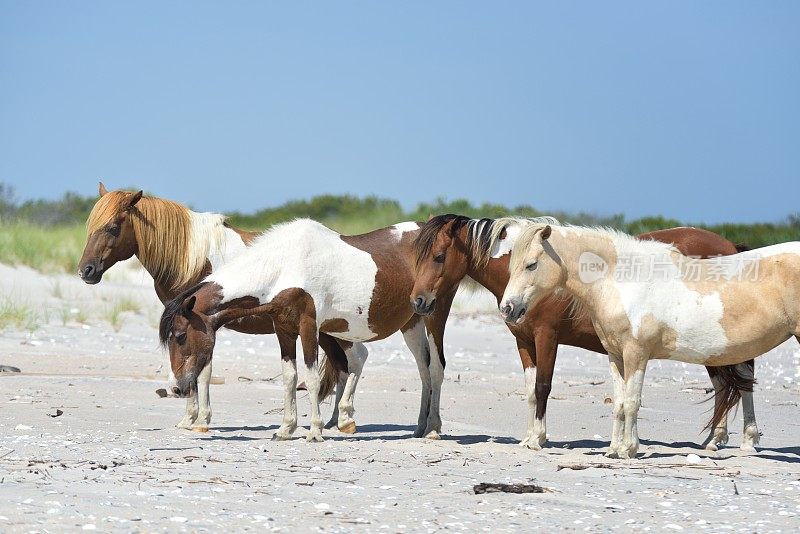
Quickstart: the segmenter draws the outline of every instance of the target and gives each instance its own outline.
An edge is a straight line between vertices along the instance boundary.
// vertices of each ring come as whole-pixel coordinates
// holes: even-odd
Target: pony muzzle
[[[197,382],[196,378],[192,373],[179,379],[177,379],[171,384],[169,389],[176,397],[185,398],[193,396],[197,388]]]
[[[101,281],[103,274],[103,269],[99,262],[92,261],[78,267],[78,275],[86,284],[96,284]]]
[[[506,323],[513,324],[520,322],[527,311],[527,306],[517,299],[510,299],[501,304],[499,309],[501,316]]]
[[[424,296],[420,295],[411,301],[411,305],[414,312],[415,313],[422,316],[429,316],[435,311],[436,297],[427,298]]]

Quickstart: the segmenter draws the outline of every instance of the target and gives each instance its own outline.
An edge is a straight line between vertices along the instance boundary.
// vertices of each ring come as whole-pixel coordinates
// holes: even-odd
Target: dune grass
[[[85,230],[83,225],[53,226],[45,227],[24,222],[0,223],[0,262],[9,265],[24,265],[45,273],[73,272],[76,268],[82,252],[85,240]]]
[[[122,297],[113,301],[111,305],[107,310],[105,318],[111,325],[115,331],[119,331],[122,325],[122,314],[126,312],[137,312],[141,311],[141,307],[139,303],[130,297]]]
[[[39,325],[39,317],[28,305],[19,303],[7,297],[0,297],[0,330],[10,327],[32,331],[38,329]]]

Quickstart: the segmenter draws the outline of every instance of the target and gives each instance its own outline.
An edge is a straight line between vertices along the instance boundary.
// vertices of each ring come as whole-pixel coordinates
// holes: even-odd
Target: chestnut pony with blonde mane
[[[524,229],[514,245],[509,265],[509,280],[499,306],[504,319],[510,324],[520,324],[529,310],[554,292],[566,293],[586,309],[608,355],[614,390],[613,424],[607,456],[617,458],[635,458],[639,445],[637,422],[646,367],[650,359],[666,359],[713,366],[734,365],[764,354],[793,336],[800,340],[800,242],[783,243],[726,257],[696,259],[687,257],[671,244],[639,239],[610,229],[534,224]],[[636,265],[645,267],[631,271]]]
[[[141,192],[109,191],[100,182],[98,199],[87,220],[87,241],[79,265],[78,274],[88,285],[101,282],[104,273],[116,263],[130,258],[135,255],[153,278],[155,291],[164,304],[243,251],[259,234],[238,229],[228,224],[223,215],[212,213],[197,213],[178,203],[155,197],[146,196]],[[199,374],[196,394],[187,400],[186,414],[176,426],[197,431],[207,431],[212,416],[209,395],[211,369],[210,365]],[[343,384],[347,377],[346,353],[334,339],[322,333],[318,341],[340,374],[336,400],[341,400]],[[270,317],[249,317],[225,326],[238,331],[253,334],[273,334],[274,328]],[[327,427],[339,423],[338,401]],[[355,432],[355,422],[343,421],[342,431]],[[356,343],[355,352],[366,359],[366,348]],[[346,344],[348,351],[354,347],[350,344]]]
[[[548,217],[529,219],[522,218],[476,219],[449,214],[432,217],[422,228],[416,241],[417,257],[417,277],[411,298],[419,314],[430,313],[434,308],[437,294],[450,292],[461,283],[486,287],[500,301],[509,279],[508,269],[510,252],[520,233],[528,226],[544,223],[557,224],[556,220]],[[507,325],[515,337],[525,377],[529,411],[527,435],[520,444],[532,449],[540,449],[546,441],[546,410],[559,343],[574,346],[601,353],[605,350],[584,310],[569,295],[559,294],[546,297],[527,313],[523,322]],[[748,365],[724,368],[706,367],[716,390],[712,430],[707,442],[707,449],[716,450],[728,441],[727,420],[728,411],[736,405],[741,394],[744,416],[743,450],[752,450],[759,437],[752,400],[753,364],[751,360]],[[738,248],[722,237],[706,230],[682,227],[652,232],[639,237],[673,244],[684,253],[702,257],[736,254]]]

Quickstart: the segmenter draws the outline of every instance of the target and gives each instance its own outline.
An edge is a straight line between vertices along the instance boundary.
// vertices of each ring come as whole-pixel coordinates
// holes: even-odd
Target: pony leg
[[[210,384],[212,373],[212,364],[210,360],[199,374],[197,380],[197,396],[196,396],[198,407],[197,417],[191,427],[191,430],[197,432],[207,432],[209,423],[210,423],[212,414],[210,403]]]
[[[622,358],[609,355],[610,372],[613,386],[613,400],[612,427],[610,439],[610,444],[606,456],[610,458],[617,458],[619,453],[618,451],[622,442],[624,426],[624,409],[625,383],[623,379],[624,363]]]
[[[440,400],[446,362],[444,354],[444,344],[443,340],[447,318],[456,292],[455,291],[439,297],[437,306],[433,315],[425,319],[425,325],[428,332],[428,347],[430,352],[429,363],[429,369],[431,381],[431,397],[426,428],[423,434],[429,439],[440,439],[442,424],[440,410]]]
[[[533,348],[518,339],[517,344],[518,350],[523,367],[526,390],[528,405],[528,415],[527,432],[525,437],[520,443],[521,446],[534,450],[540,450],[542,444],[537,433],[536,422],[537,399],[535,394],[535,390],[537,374],[535,355]]]
[[[318,347],[316,322],[314,318],[306,316],[301,319],[300,328],[300,337],[306,368],[306,382],[311,408],[310,430],[306,437],[307,442],[323,442],[322,431],[323,423],[321,418],[319,394],[320,390],[320,377],[318,361]]]
[[[710,434],[705,443],[705,448],[710,451],[716,451],[726,445],[729,438],[727,424],[727,413],[724,418],[712,429]],[[713,374],[710,368],[709,373],[715,392],[714,400],[715,404],[715,413],[722,402],[722,396],[723,384],[717,376]]]
[[[337,381],[335,397],[332,413],[329,421],[325,423],[324,428],[328,429],[336,427],[339,419],[339,405],[343,397],[347,381],[349,375],[343,372],[339,372],[338,381]]]
[[[647,357],[636,354],[625,359],[629,360],[625,364],[625,382],[624,419],[624,431],[622,443],[618,448],[618,456],[623,459],[635,457],[639,447],[638,426],[638,414],[641,404],[641,397],[647,362]]]
[[[175,426],[182,429],[191,429],[198,416],[198,403],[197,392],[196,392],[186,399],[185,415]],[[171,370],[168,379],[168,384],[167,388],[170,392],[176,384],[176,382],[174,375]]]
[[[430,405],[431,391],[431,377],[429,369],[430,354],[423,321],[415,317],[403,327],[402,332],[405,342],[415,358],[420,376],[421,384],[421,393],[420,408],[417,427],[414,432],[414,437],[422,437],[427,426]]]
[[[546,428],[546,412],[548,399],[552,388],[552,381],[558,346],[557,332],[553,330],[548,331],[541,331],[536,335],[535,342],[536,375],[535,380],[535,402],[534,436],[540,446],[544,445],[547,439]]]
[[[196,393],[186,399],[185,415],[176,425],[177,428],[186,429],[191,429],[198,416],[198,397]]]
[[[296,336],[291,336],[275,332],[277,333],[282,355],[281,359],[284,390],[284,412],[282,424],[273,436],[273,440],[289,440],[297,427],[297,416],[296,395],[297,377],[296,354]]]
[[[760,437],[760,433],[757,426],[753,400],[753,392],[742,391],[741,405],[742,403],[744,426],[742,440],[740,447],[741,450],[749,452],[756,452],[755,446],[759,443]],[[752,378],[754,377],[754,360],[750,362],[739,364],[740,371]]]
[[[364,364],[368,356],[368,351],[366,347],[363,343],[356,343],[344,350],[347,357],[349,373],[346,377],[345,384],[343,388],[343,394],[338,405],[338,414],[337,427],[342,433],[352,434],[357,431],[357,426],[353,417],[354,413],[354,398],[357,388],[357,384],[363,369]]]

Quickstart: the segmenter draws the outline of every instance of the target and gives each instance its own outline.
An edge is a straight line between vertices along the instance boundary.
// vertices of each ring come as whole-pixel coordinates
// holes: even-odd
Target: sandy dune
[[[795,532],[800,525],[800,349],[791,341],[757,361],[756,413],[763,436],[758,454],[745,455],[739,451],[741,415],[731,422],[731,447],[709,454],[699,447],[711,404],[703,402],[708,381],[703,367],[659,361],[649,368],[640,417],[643,455],[632,461],[608,461],[601,455],[610,431],[610,407],[603,402],[610,393],[606,357],[563,346],[548,412],[549,446],[535,453],[516,445],[525,430],[526,406],[519,364],[512,339],[494,313],[478,313],[485,301],[462,302],[449,324],[446,339],[448,363],[442,401],[444,439],[437,441],[410,438],[418,408],[418,381],[415,364],[398,336],[369,345],[370,355],[355,403],[359,433],[352,437],[326,430],[324,444],[306,444],[302,427],[291,442],[269,441],[280,420],[282,398],[276,337],[220,332],[214,370],[226,383],[212,386],[213,421],[210,433],[198,434],[172,428],[182,415],[183,401],[155,395],[167,377],[166,358],[157,346],[156,323],[161,309],[142,271],[120,266],[101,285],[88,287],[71,276],[43,276],[30,270],[0,266],[0,288],[3,301],[27,306],[37,318],[27,326],[6,328],[0,336],[0,364],[20,367],[23,374],[0,374],[0,531],[120,530],[129,531],[251,529],[357,531],[513,531],[535,527],[581,531],[648,530]],[[540,494],[474,494],[473,485],[484,482],[532,482],[550,490]],[[121,298],[137,310],[121,312],[118,332],[109,321]],[[300,394],[301,424],[308,424],[308,400]]]

